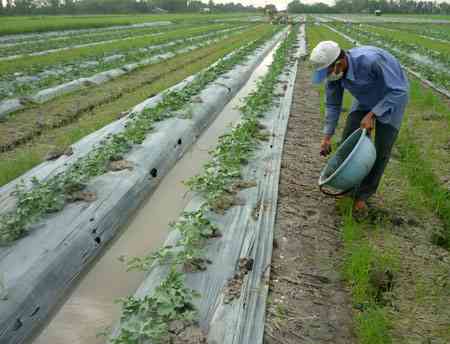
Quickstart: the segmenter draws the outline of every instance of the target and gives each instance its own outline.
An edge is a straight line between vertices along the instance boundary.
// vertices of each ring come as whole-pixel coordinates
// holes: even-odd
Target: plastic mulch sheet
[[[257,182],[257,187],[245,189],[238,193],[239,205],[232,207],[222,215],[210,212],[207,217],[221,231],[222,237],[208,240],[206,248],[206,258],[212,262],[205,271],[186,273],[186,286],[200,293],[201,297],[194,301],[200,315],[200,326],[208,335],[208,343],[223,344],[258,344],[263,342],[265,311],[267,298],[278,190],[280,168],[283,144],[290,111],[297,68],[298,59],[306,53],[304,24],[299,30],[297,50],[280,77],[280,84],[274,94],[283,96],[276,96],[275,106],[260,120],[271,133],[270,140],[262,144],[243,172],[242,179]],[[169,267],[162,265],[155,265],[134,296],[140,298],[151,293],[161,282],[168,272]],[[241,281],[237,281],[238,292],[230,296],[228,284],[240,270],[242,261],[252,262],[250,271],[246,271]],[[196,211],[205,201],[196,195],[185,210]],[[164,246],[174,246],[180,238],[178,231],[171,231]],[[120,326],[114,331],[113,336],[120,332]]]
[[[110,172],[95,178],[88,184],[88,190],[95,192],[96,200],[90,203],[78,202],[67,205],[61,212],[48,216],[37,224],[33,225],[28,235],[6,247],[0,247],[0,269],[7,295],[7,300],[0,300],[0,343],[19,343],[29,336],[37,326],[43,322],[77,277],[102,250],[127,220],[144,198],[153,192],[163,177],[194,142],[201,133],[246,82],[256,67],[286,33],[284,30],[250,55],[247,61],[234,67],[231,71],[207,86],[199,95],[199,101],[190,104],[181,111],[188,115],[183,118],[175,117],[158,123],[142,144],[135,146],[125,158],[132,164],[132,170]],[[42,180],[64,170],[78,159],[88,153],[109,134],[122,132],[130,117],[125,117],[88,136],[73,146],[74,154],[69,157],[62,157],[55,161],[41,164],[22,177],[29,186],[32,176]],[[0,189],[0,208],[2,212],[14,208],[15,200],[11,193],[18,182],[17,180]],[[136,106],[132,112],[139,112],[149,107],[154,107],[163,98],[159,95]],[[172,89],[178,89],[193,81],[191,77]]]

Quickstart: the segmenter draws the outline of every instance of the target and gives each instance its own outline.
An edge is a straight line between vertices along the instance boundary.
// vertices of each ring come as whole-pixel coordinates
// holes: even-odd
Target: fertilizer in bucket
[[[330,158],[320,174],[319,182],[319,186],[323,192],[330,195],[341,195],[346,193],[358,186],[369,173],[373,166],[376,158],[376,152],[375,147],[367,133],[366,129],[358,129],[349,136],[339,147],[334,155]],[[339,192],[335,194],[332,194],[323,190],[324,187],[331,187]]]

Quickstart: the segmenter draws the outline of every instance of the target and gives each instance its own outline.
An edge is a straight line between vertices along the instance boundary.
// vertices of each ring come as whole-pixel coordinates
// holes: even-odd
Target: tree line
[[[294,0],[288,4],[288,11],[292,13],[365,13],[363,12],[372,13],[376,10],[380,10],[386,13],[397,13],[420,14],[450,14],[450,3],[446,2],[438,3],[434,1],[393,0],[336,0],[335,5],[331,6],[324,3],[307,4],[300,1],[302,0]]]
[[[240,3],[236,3],[232,2],[224,4],[216,4],[211,0],[207,3],[197,0],[0,0],[0,15],[32,15],[36,14],[43,15],[47,14],[51,15],[60,14],[109,14],[132,13],[152,13],[164,11],[171,12],[199,12],[208,7],[211,11],[222,12],[251,12],[262,11],[262,9],[252,6],[245,6]]]
[[[199,12],[207,8],[214,12],[261,12],[265,9],[260,7],[248,6],[232,2],[224,4],[216,4],[211,0],[207,3],[197,0],[0,0],[0,15],[69,14],[109,14],[132,13],[152,13],[164,11],[171,12]],[[304,3],[300,0],[293,0],[288,5],[288,12],[293,13],[362,13],[367,12],[371,13],[376,10],[389,13],[434,14],[450,14],[450,3],[446,2],[438,3],[434,1],[394,0],[336,0],[335,4],[331,6],[322,2],[311,4]]]

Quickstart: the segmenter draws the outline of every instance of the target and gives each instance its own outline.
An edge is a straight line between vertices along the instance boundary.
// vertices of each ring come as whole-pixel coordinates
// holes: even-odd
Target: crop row
[[[20,184],[16,189],[17,203],[16,210],[0,216],[0,243],[10,242],[19,238],[25,234],[29,225],[39,219],[46,214],[61,210],[69,199],[72,194],[85,188],[86,184],[89,180],[106,172],[111,161],[120,160],[134,145],[142,143],[146,135],[152,131],[155,123],[171,117],[177,116],[177,111],[192,101],[192,97],[196,96],[204,88],[218,77],[246,59],[247,55],[272,36],[273,31],[236,52],[231,58],[225,59],[200,74],[187,86],[179,91],[173,91],[166,94],[161,102],[155,107],[133,115],[123,132],[111,136],[99,145],[86,156],[78,160],[64,171],[46,180],[41,181],[33,178],[31,190]]]
[[[110,339],[110,344],[126,344],[150,341],[154,343],[160,343],[173,335],[170,331],[172,323],[176,321],[194,326],[198,319],[198,313],[194,304],[194,298],[202,296],[193,290],[186,287],[183,271],[188,267],[191,272],[206,269],[204,246],[209,239],[220,236],[219,229],[208,220],[209,211],[216,210],[217,201],[229,197],[236,183],[242,183],[241,177],[242,169],[253,156],[261,140],[268,139],[259,120],[274,104],[274,91],[279,81],[279,77],[287,63],[297,36],[297,30],[294,28],[277,50],[272,64],[268,72],[258,84],[257,89],[245,99],[245,105],[241,108],[242,120],[231,132],[221,137],[218,146],[211,153],[211,161],[204,166],[204,173],[188,182],[191,190],[199,192],[206,201],[198,210],[184,212],[180,220],[171,226],[181,235],[175,246],[162,248],[149,256],[132,258],[127,261],[128,268],[147,271],[156,265],[169,265],[169,272],[156,289],[150,294],[139,297],[132,296],[122,299],[122,311],[120,331]]]
[[[413,33],[391,28],[389,29],[383,27],[379,27],[375,25],[360,25],[360,28],[372,33],[380,35],[384,38],[395,44],[407,44],[409,48],[416,50],[419,48],[421,52],[425,51],[429,51],[428,55],[436,59],[448,61],[450,54],[450,44],[447,42],[443,42],[427,38]]]
[[[48,64],[49,59],[45,59],[45,64],[39,68],[35,65],[32,70],[10,73],[0,79],[0,99],[5,98],[10,98],[15,96],[28,95],[33,92],[80,78],[90,76],[97,73],[116,68],[120,68],[126,64],[135,63],[147,58],[171,51],[175,51],[181,47],[187,46],[199,41],[209,38],[219,37],[241,29],[241,27],[230,29],[225,29],[221,26],[214,28],[208,27],[200,29],[196,28],[185,30],[178,30],[165,35],[161,35],[145,40],[138,48],[133,44],[122,50],[115,49],[107,54],[98,49],[97,56],[90,55],[85,58],[75,55],[72,60],[58,63],[59,57],[54,55],[56,60],[50,67]],[[133,43],[128,41],[120,43]],[[102,48],[98,46],[94,48]]]
[[[417,72],[424,78],[432,82],[443,89],[450,90],[450,61],[447,54],[436,51],[427,49],[421,46],[398,39],[393,36],[373,32],[366,26],[343,24],[333,23],[334,27],[362,44],[378,46],[389,51],[401,61],[405,65]]]
[[[434,24],[450,24],[450,16],[440,16],[432,15],[428,16],[424,15],[412,15],[410,16],[402,14],[403,15],[386,15],[378,17],[372,15],[354,14],[336,14],[332,15],[320,15],[333,21],[349,22],[356,23],[395,23]]]
[[[120,25],[121,26],[162,21],[169,21],[178,23],[187,22],[196,22],[198,23],[216,19],[239,19],[248,16],[241,14],[214,14],[206,17],[206,16],[195,14],[183,14],[171,15],[114,15],[56,16],[4,17],[0,22],[0,36],[17,34],[55,31],[103,28]]]
[[[389,29],[393,29],[400,30],[436,39],[444,40],[450,42],[450,24],[429,24],[425,25],[417,24],[376,24]]]
[[[0,44],[0,57],[9,57],[23,54],[40,53],[44,53],[49,50],[67,48],[80,45],[98,43],[107,41],[123,39],[164,32],[177,29],[184,27],[188,28],[195,25],[160,25],[162,26],[151,27],[141,27],[111,31],[107,31],[82,33],[78,33],[74,32],[69,34],[52,38],[41,38],[37,37],[31,41],[27,41],[14,44]]]
[[[211,31],[229,28],[231,25],[221,24],[212,24],[198,26],[187,30],[183,28],[155,37],[138,37],[134,39],[123,41],[108,43],[97,46],[89,47],[83,47],[41,56],[29,56],[9,61],[4,61],[0,62],[0,75],[3,76],[18,72],[36,73],[41,71],[47,67],[57,64],[69,63],[91,57],[93,58],[100,55],[115,54],[119,54],[124,51],[146,47],[150,45],[163,43],[172,39],[176,39]]]
[[[255,27],[190,52],[181,54],[160,64],[155,64],[141,68],[137,71],[98,86],[91,86],[90,91],[84,90],[33,108],[26,109],[15,114],[6,121],[0,124],[0,128],[1,145],[7,151],[0,153],[0,185],[6,184],[36,166],[35,172],[40,169],[36,165],[46,160],[50,151],[61,151],[75,143],[72,150],[79,151],[77,141],[123,116],[133,105],[141,103],[153,95],[159,93],[185,78],[206,68],[222,57],[274,30],[271,25],[259,25]],[[37,112],[40,121],[30,121],[29,118],[35,118]],[[29,139],[33,140],[28,145],[24,144]],[[13,191],[14,187],[12,182],[9,189]],[[72,156],[69,160],[73,161],[76,157]],[[0,204],[2,198],[0,190]]]
[[[87,35],[106,34],[109,32],[116,32],[124,30],[130,30],[134,29],[161,26],[173,25],[174,23],[166,21],[156,21],[154,22],[149,22],[138,24],[127,25],[111,26],[98,28],[67,30],[57,31],[40,32],[21,34],[17,34],[2,36],[0,36],[0,46],[12,46],[25,43],[25,44],[39,41],[63,39],[67,38]]]

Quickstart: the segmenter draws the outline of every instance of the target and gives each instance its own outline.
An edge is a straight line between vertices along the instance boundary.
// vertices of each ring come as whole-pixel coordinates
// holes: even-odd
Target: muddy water
[[[256,80],[267,72],[268,66],[272,63],[274,49],[264,60],[254,72],[249,81],[224,109],[217,118],[185,155],[167,175],[153,194],[143,205],[117,240],[111,244],[105,253],[82,279],[48,325],[32,343],[39,344],[95,344],[104,343],[106,339],[96,336],[99,332],[112,325],[118,320],[120,308],[114,301],[122,297],[132,294],[143,280],[145,274],[136,272],[127,272],[123,264],[117,260],[121,255],[134,256],[143,255],[159,247],[166,237],[169,223],[177,219],[189,201],[191,196],[182,182],[187,179],[201,172],[201,166],[209,160],[208,151],[216,146],[220,135],[227,131],[239,118],[239,113],[236,109],[242,104],[242,100],[255,88]]]

